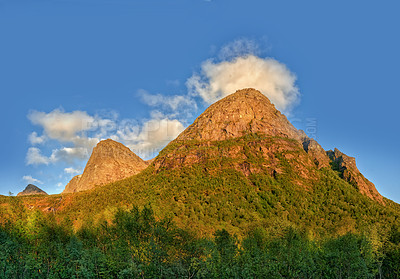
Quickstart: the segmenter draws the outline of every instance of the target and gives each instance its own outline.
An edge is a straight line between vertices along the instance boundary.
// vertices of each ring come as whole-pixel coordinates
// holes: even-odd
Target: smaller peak
[[[28,184],[25,189],[21,192],[16,195],[19,196],[36,195],[48,195],[47,193],[38,187],[32,184]]]
[[[71,180],[66,186],[63,193],[72,193],[90,189],[98,186],[103,185],[135,175],[147,167],[147,164],[138,156],[127,147],[121,143],[115,141],[111,139],[107,139],[99,142],[94,148],[82,174],[74,177]]]

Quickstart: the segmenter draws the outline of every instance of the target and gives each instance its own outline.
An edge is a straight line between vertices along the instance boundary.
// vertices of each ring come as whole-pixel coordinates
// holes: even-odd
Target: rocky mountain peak
[[[306,188],[318,177],[318,169],[338,167],[343,179],[353,185],[362,193],[375,200],[383,202],[382,196],[378,192],[373,184],[360,173],[356,166],[355,159],[344,154],[338,150],[326,152],[316,140],[310,138],[302,131],[295,128],[283,114],[279,112],[266,96],[257,90],[250,88],[237,91],[213,104],[208,108],[184,131],[172,142],[165,149],[153,162],[155,172],[195,165],[207,166],[210,162],[215,162],[214,167],[223,168],[222,163],[217,163],[226,158],[227,166],[241,172],[247,176],[258,172],[268,172],[274,177],[280,174],[284,174],[288,165],[303,182],[297,181],[293,182]],[[223,144],[224,140],[231,142]]]
[[[49,195],[44,191],[42,190],[38,187],[32,184],[28,184],[25,189],[21,192],[16,195],[19,196],[36,195]]]
[[[120,180],[138,173],[147,167],[146,162],[136,155],[127,147],[120,143],[110,139],[107,139],[99,142],[94,148],[82,175],[75,176],[67,185],[63,193],[77,192],[90,189],[96,186],[104,185],[115,181]]]
[[[228,96],[213,104],[190,125],[176,140],[189,140],[193,139],[200,140],[209,140],[213,141],[239,137],[247,133],[260,133],[270,136],[276,136],[292,138],[300,141],[305,136],[304,132],[297,130],[287,119],[284,115],[279,112],[266,96],[257,90],[250,88],[239,90]]]

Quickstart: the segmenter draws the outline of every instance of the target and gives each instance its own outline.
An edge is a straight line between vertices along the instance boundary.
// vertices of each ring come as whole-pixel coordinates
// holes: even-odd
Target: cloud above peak
[[[26,181],[29,184],[37,183],[40,184],[44,184],[39,180],[34,178],[30,175],[26,175],[21,178]]]
[[[48,113],[37,111],[31,111],[28,115],[28,119],[33,123],[31,124],[42,126],[46,135],[50,138],[62,141],[71,141],[75,137],[78,132],[85,131],[91,129],[95,120],[94,117],[88,115],[86,112],[82,111],[65,112],[61,109],[56,109]]]
[[[259,90],[271,100],[279,110],[286,112],[290,111],[291,107],[299,100],[299,91],[295,84],[296,76],[282,63],[272,58],[262,58],[251,54],[240,56],[228,61],[215,62],[211,59],[207,60],[202,64],[200,73],[195,73],[188,79],[186,84],[191,95],[199,95],[206,103],[212,103],[234,92],[239,89],[248,88],[254,88]]]
[[[234,59],[238,57],[242,57],[250,55],[258,55],[261,53],[261,49],[259,44],[256,41],[245,38],[240,38],[242,39],[237,39],[224,45],[220,50],[218,54],[218,58],[222,61],[228,61]]]
[[[138,91],[138,92],[143,102],[151,107],[159,107],[163,108],[167,110],[175,111],[178,109],[184,109],[188,107],[193,108],[193,107],[197,109],[197,105],[195,101],[187,95],[170,95],[170,96],[159,94],[151,94],[146,91],[142,89]]]

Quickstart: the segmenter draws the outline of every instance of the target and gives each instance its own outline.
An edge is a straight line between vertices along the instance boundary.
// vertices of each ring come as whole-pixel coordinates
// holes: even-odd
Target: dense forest
[[[61,223],[55,220],[54,215],[26,209],[19,198],[12,198],[12,208],[17,220],[2,220],[0,232],[0,278],[400,278],[400,229],[393,226],[384,240],[376,235],[349,233],[334,237],[315,238],[301,229],[291,226],[277,228],[259,227],[248,231],[241,240],[224,229],[216,231],[212,237],[198,237],[195,232],[178,228],[170,218],[159,219],[155,217],[150,205],[140,208],[134,207],[130,210],[118,209],[111,222],[104,222],[96,224],[87,224],[75,231],[71,222],[65,220]]]
[[[0,278],[400,278],[400,206],[386,198],[379,202],[360,193],[358,186],[343,179],[343,173],[333,165],[319,169],[302,164],[305,151],[290,139],[252,135],[207,144],[195,141],[186,141],[180,149],[172,144],[161,152],[160,157],[174,149],[176,159],[182,154],[195,154],[200,160],[190,165],[157,169],[154,163],[137,175],[86,191],[70,194],[43,196],[10,197],[0,196]],[[291,148],[275,152],[272,163],[264,157],[259,147],[273,145],[277,141]],[[271,173],[267,167],[276,163],[281,172]],[[215,156],[215,152],[224,154],[237,150],[236,156]],[[310,173],[302,177],[299,172]],[[246,172],[248,166],[253,172]]]

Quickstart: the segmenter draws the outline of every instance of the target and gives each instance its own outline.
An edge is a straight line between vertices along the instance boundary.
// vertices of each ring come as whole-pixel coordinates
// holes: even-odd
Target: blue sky
[[[296,127],[304,129],[327,150],[336,147],[348,155],[355,157],[359,168],[384,196],[400,202],[399,127],[398,123],[400,44],[398,33],[400,4],[395,1],[337,1],[328,3],[321,1],[245,1],[223,0],[103,1],[0,1],[0,114],[2,133],[0,140],[0,194],[19,193],[30,181],[50,193],[59,193],[72,176],[82,171],[92,146],[101,138],[112,137],[124,143],[148,159],[191,122],[215,99],[222,97],[230,87],[220,83],[228,78],[223,74],[236,68],[238,59],[243,58],[244,67],[237,74],[246,74],[255,62],[264,72],[272,68],[280,71],[274,80],[256,84],[266,89],[277,84],[282,87],[275,97]],[[287,98],[279,101],[280,92]],[[219,88],[211,89],[217,83]]]

